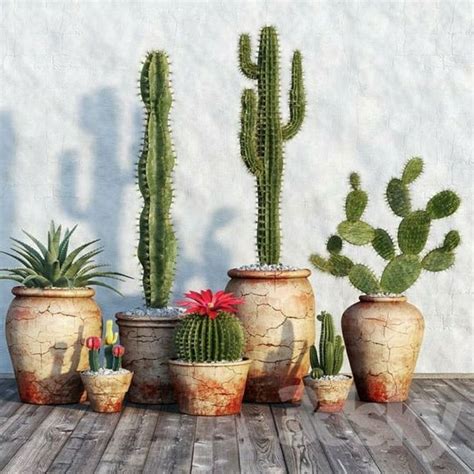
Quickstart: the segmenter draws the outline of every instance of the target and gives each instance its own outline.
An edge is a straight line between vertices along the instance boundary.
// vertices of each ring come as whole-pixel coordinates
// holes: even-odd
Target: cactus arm
[[[342,367],[343,362],[344,346],[342,343],[342,339],[340,335],[338,335],[335,339],[334,361],[334,367],[333,374],[335,375],[339,374],[340,371]]]
[[[327,340],[327,329],[325,313],[324,312],[316,318],[321,321],[321,331],[319,345],[320,364],[323,369],[324,370],[326,362],[325,344]]]
[[[111,367],[113,371],[117,371],[121,369],[122,365],[122,357],[113,357],[113,360],[112,367]]]
[[[429,200],[426,210],[429,215],[431,219],[439,219],[447,217],[453,214],[458,208],[460,204],[460,199],[457,194],[450,190],[445,190],[438,193]]]
[[[352,285],[357,289],[361,291],[366,294],[376,294],[380,292],[380,285],[378,279],[370,268],[362,264],[355,264],[351,269],[349,273],[349,280]]]
[[[401,251],[405,254],[411,254],[415,255],[420,253],[426,245],[430,229],[431,221],[429,214],[425,211],[419,210],[410,213],[401,220],[398,230],[398,244]]]
[[[112,351],[113,345],[107,345],[104,345],[104,354],[105,364],[105,368],[110,369],[112,369],[114,356],[113,358]]]
[[[258,65],[253,62],[251,58],[251,45],[250,38],[248,34],[241,34],[239,41],[239,65],[241,70],[243,74],[249,78],[254,80],[258,79],[259,73],[259,69]]]
[[[324,366],[323,368],[326,375],[333,375],[334,365],[334,343],[331,341],[326,341],[325,344],[325,355]]]
[[[380,284],[383,290],[389,293],[401,294],[412,285],[413,285],[421,273],[422,267],[417,255],[408,255],[402,254],[390,261],[383,271]]]
[[[386,260],[390,260],[395,257],[395,246],[392,237],[388,233],[388,232],[381,228],[377,228],[375,231],[375,235],[372,241],[372,246],[379,256]]]
[[[320,364],[318,358],[317,350],[315,346],[312,345],[310,348],[310,360],[311,368],[313,369],[320,368]]]
[[[257,101],[255,93],[252,89],[245,89],[242,95],[241,103],[242,107],[241,112],[241,123],[240,142],[241,156],[249,172],[255,176],[260,176],[263,171],[262,163],[259,159],[257,153],[256,135],[257,113]]]
[[[306,99],[303,79],[302,60],[300,51],[295,51],[292,59],[291,82],[289,97],[289,102],[290,118],[288,123],[282,127],[282,134],[283,140],[289,140],[295,136],[301,128],[305,115]]]
[[[412,157],[406,164],[403,171],[401,180],[404,185],[410,184],[418,178],[423,171],[423,160],[418,157]]]

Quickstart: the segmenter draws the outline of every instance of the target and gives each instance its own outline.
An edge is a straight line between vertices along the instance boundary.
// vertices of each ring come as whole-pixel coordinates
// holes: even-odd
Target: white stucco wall
[[[309,112],[301,132],[286,147],[287,163],[282,205],[285,263],[304,266],[311,251],[323,251],[326,238],[341,219],[348,172],[358,170],[372,196],[367,213],[372,223],[393,229],[398,220],[390,216],[383,200],[384,186],[411,155],[425,158],[427,171],[414,187],[414,204],[421,207],[433,193],[447,187],[457,187],[464,204],[455,217],[434,223],[429,246],[435,246],[449,229],[458,227],[464,239],[454,271],[443,274],[426,274],[407,294],[423,312],[426,319],[426,335],[417,370],[421,372],[473,372],[472,149],[472,14],[470,1],[231,1],[80,1],[4,0],[0,2],[0,248],[7,249],[9,235],[19,236],[21,227],[35,234],[44,233],[51,218],[68,225],[80,224],[75,242],[100,237],[106,248],[103,259],[138,279],[121,286],[124,299],[99,289],[97,298],[108,318],[116,311],[140,305],[139,267],[135,255],[136,236],[135,221],[141,204],[134,185],[134,165],[140,130],[140,105],[135,94],[140,61],[148,49],[167,49],[173,61],[175,100],[173,115],[174,139],[177,151],[175,220],[180,246],[175,296],[189,288],[224,287],[227,269],[254,260],[254,183],[240,162],[238,144],[240,90],[253,84],[238,71],[236,56],[238,35],[248,31],[256,41],[260,26],[274,23],[280,31],[282,60],[282,94],[286,99],[291,52],[298,47],[303,53]],[[357,292],[345,281],[315,273],[312,278],[320,309],[327,309],[339,318],[344,308],[356,300]],[[0,330],[0,372],[11,371],[2,326]],[[11,298],[9,282],[0,282],[0,313],[3,318]],[[353,250],[351,256],[368,259],[378,270],[381,262],[368,252]],[[6,256],[0,256],[0,267],[12,264]],[[288,116],[285,100],[282,115]]]

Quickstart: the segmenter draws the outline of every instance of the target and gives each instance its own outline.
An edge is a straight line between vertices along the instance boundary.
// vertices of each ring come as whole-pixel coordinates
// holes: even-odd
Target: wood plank
[[[318,472],[325,473],[331,472],[330,465],[312,424],[309,420],[307,414],[300,407],[291,405],[279,404],[271,407],[278,433],[283,453],[288,471],[292,473],[314,473]]]
[[[93,472],[99,462],[120,418],[120,413],[104,414],[88,411],[84,415],[48,470],[49,473],[83,472]]]
[[[2,379],[0,382],[0,424],[2,424],[20,408],[22,404],[19,400],[15,379]]]
[[[84,406],[79,405],[55,406],[52,410],[31,436],[5,467],[2,472],[15,474],[24,473],[45,473],[84,414]]]
[[[261,404],[244,404],[240,415],[236,417],[237,432],[239,445],[239,451],[240,467],[243,473],[255,474],[264,472],[278,474],[287,472],[273,417],[269,406]]]
[[[449,380],[444,380],[445,383],[453,388],[462,395],[469,401],[474,402],[474,379],[451,379]]]
[[[435,395],[429,392],[424,391],[422,385],[414,381],[412,385],[409,399],[405,402],[430,429],[467,465],[474,471],[474,442],[473,429],[468,427],[459,420],[460,408],[457,409],[453,406],[447,405]]]
[[[157,421],[159,412],[136,405],[129,405],[123,411],[121,417],[96,469],[95,473],[109,473],[113,472],[128,473],[134,473],[141,472],[146,460]]]
[[[368,451],[353,429],[351,425],[343,413],[334,414],[320,413],[315,413],[316,399],[314,392],[307,387],[302,406],[306,411],[308,418],[311,422],[321,442],[327,456],[327,458],[334,472],[367,473],[379,473],[381,472]]]
[[[196,417],[185,415],[178,413],[175,406],[167,406],[161,408],[151,443],[148,455],[143,472],[151,474],[158,473],[189,473],[191,468],[196,425]]]
[[[194,448],[191,473],[226,473],[228,474],[240,472],[236,425],[234,416],[221,416],[217,417],[197,417]]]

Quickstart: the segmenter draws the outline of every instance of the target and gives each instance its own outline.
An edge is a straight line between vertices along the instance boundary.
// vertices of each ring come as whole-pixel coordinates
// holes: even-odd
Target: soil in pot
[[[359,397],[362,401],[375,402],[400,402],[407,399],[424,332],[424,320],[420,311],[414,306],[408,303],[404,296],[391,297],[362,295],[358,303],[354,304],[345,311],[341,321],[342,331],[351,368]]]
[[[95,291],[90,288],[64,289],[60,288],[42,289],[21,287],[16,287],[11,290],[15,296],[8,310],[5,329],[9,352],[14,370],[21,402],[37,404],[59,404],[78,403],[84,391],[79,372],[88,368],[88,350],[81,344],[89,336],[101,336],[102,328],[101,311],[94,299]]]
[[[309,376],[305,377],[305,384],[314,391],[316,399],[316,404],[315,411],[326,413],[335,413],[343,411],[352,384],[353,378],[349,375],[341,374],[334,376],[325,376],[319,379],[314,379]]]
[[[182,413],[193,415],[208,416],[232,415],[240,412],[247,377],[250,364],[249,360],[230,362],[200,363],[190,363],[178,360],[169,360],[172,380],[177,398],[179,409]]]
[[[308,278],[311,273],[308,269],[299,270],[287,269],[268,271],[241,269],[232,269],[227,273],[231,278],[225,290],[244,299],[244,303],[240,305],[236,314],[243,323],[246,339],[245,356],[252,360],[245,395],[245,401],[267,403],[290,402],[300,402],[304,388],[302,379],[308,373],[309,367],[308,348],[314,343],[315,331],[314,315],[315,311],[314,295]]]

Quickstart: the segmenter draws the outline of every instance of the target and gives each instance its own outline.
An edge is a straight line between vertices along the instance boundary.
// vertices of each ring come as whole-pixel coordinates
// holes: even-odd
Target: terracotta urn
[[[250,364],[249,360],[245,359],[240,361],[230,362],[221,362],[195,363],[176,360],[169,360],[172,381],[176,395],[180,412],[192,415],[209,416],[232,415],[240,413],[248,373]]]
[[[342,374],[332,378],[326,378],[314,379],[309,376],[305,377],[305,384],[314,392],[317,402],[315,409],[315,411],[326,413],[335,413],[343,411],[353,380],[352,376]]]
[[[121,312],[116,314],[117,323],[119,327],[120,341],[127,349],[123,357],[122,364],[124,368],[134,372],[133,378],[128,397],[131,402],[146,404],[168,404],[176,402],[171,382],[168,363],[169,359],[175,357],[175,353],[173,337],[176,326],[179,321],[179,317],[161,317],[128,315]]]
[[[308,349],[314,343],[315,331],[315,303],[313,291],[308,278],[311,273],[308,269],[289,271],[256,271],[233,269],[227,273],[231,278],[225,290],[244,299],[244,303],[239,306],[236,314],[243,323],[246,339],[245,356],[252,361],[249,372],[245,394],[245,401],[266,403],[289,402],[300,402],[304,390],[303,377],[308,373],[309,367]]]
[[[121,412],[124,399],[132,381],[133,373],[127,370],[118,371],[103,375],[99,373],[89,372],[81,373],[80,375],[85,388],[90,405],[93,411],[103,413],[112,413]]]
[[[81,344],[89,336],[101,336],[102,328],[101,311],[94,299],[95,291],[90,288],[64,289],[47,289],[15,287],[11,290],[15,297],[11,303],[6,318],[6,338],[21,401],[36,404],[58,404],[79,403],[84,391],[79,372],[88,368],[88,350]]]
[[[391,297],[362,295],[358,303],[351,306],[344,312],[341,322],[342,330],[347,352],[358,394],[361,401],[376,402],[400,402],[407,399],[424,332],[424,320],[420,311],[414,306],[408,303],[404,296]]]

